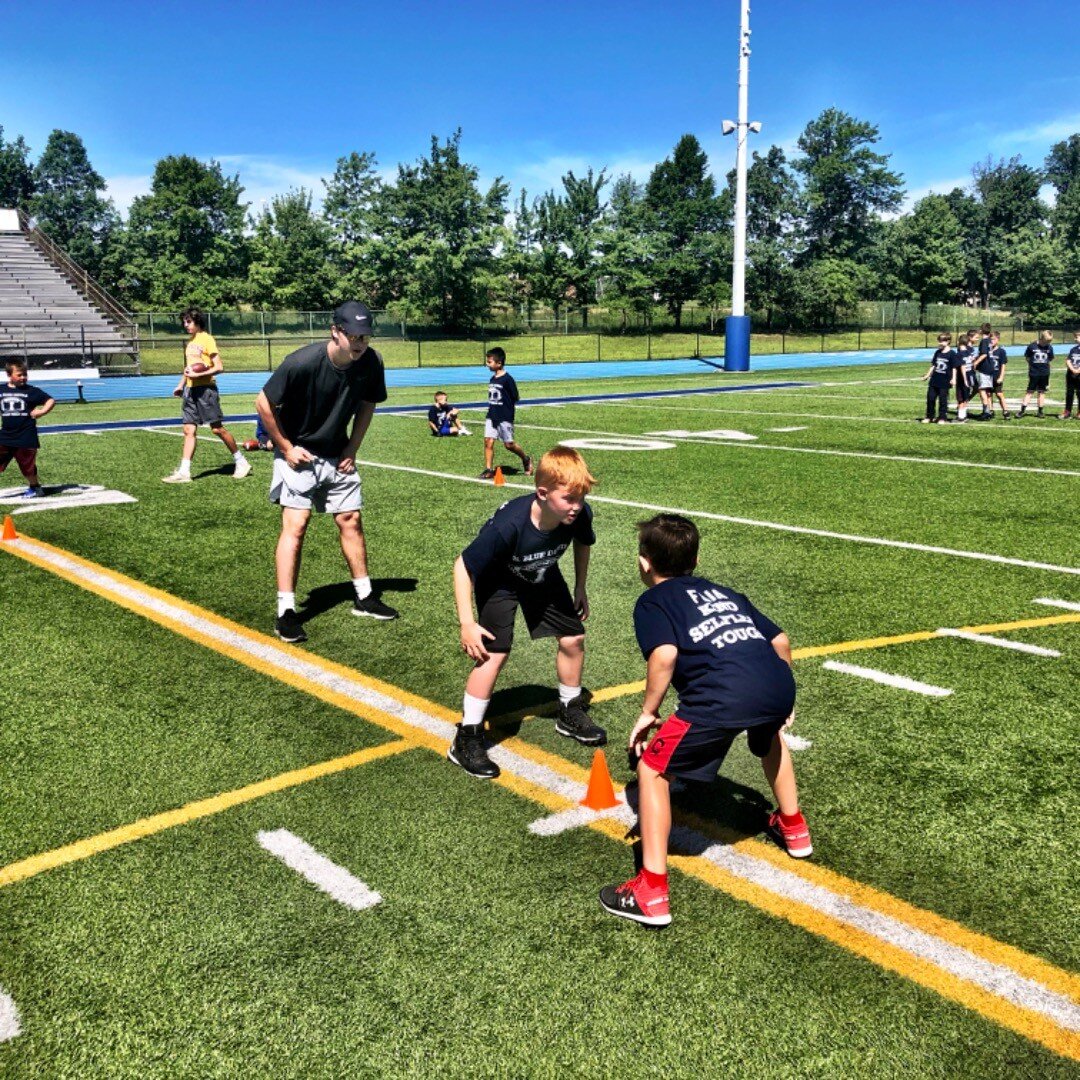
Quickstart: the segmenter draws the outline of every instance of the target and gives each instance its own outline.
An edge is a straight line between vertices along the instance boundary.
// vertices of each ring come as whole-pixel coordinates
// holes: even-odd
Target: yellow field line
[[[787,900],[696,857],[676,856],[673,862],[687,873],[882,965],[1062,1054],[1080,1060],[1080,1038],[1043,1019],[876,938],[837,921],[809,906]],[[1072,999],[1080,1001],[1080,978],[1028,954],[824,868],[793,861],[771,845],[749,838],[736,841],[733,846],[924,932],[961,947],[990,962],[1000,964]],[[194,630],[165,617],[137,599],[117,597],[100,586],[34,555],[29,545],[2,543],[1,548],[197,642],[219,651],[252,668],[347,710],[403,737],[401,741],[362,751],[358,755],[396,753],[417,745],[445,753],[444,741],[388,714],[272,666],[241,649],[207,641]],[[20,862],[0,870],[0,885],[9,884],[8,874],[21,867],[17,881],[178,823],[168,818],[189,809],[184,807]],[[33,543],[149,598],[156,597],[257,643],[281,647],[277,641],[168,594],[38,540]],[[306,651],[296,650],[304,661],[440,718],[456,723],[458,713]],[[504,772],[497,783],[554,811],[568,808],[569,801],[531,781]],[[579,781],[587,776],[584,769],[515,738],[504,745],[531,760]],[[1080,621],[1079,613],[977,628],[982,631]],[[625,826],[600,818],[588,826],[617,840],[624,840]],[[930,633],[871,639],[872,647],[935,636]],[[601,701],[632,690],[615,686],[594,696]],[[866,643],[849,642],[833,647],[838,651],[867,647]],[[189,806],[200,807],[236,793],[228,793]],[[286,777],[321,768],[317,765],[282,775]],[[160,827],[141,832],[147,822],[161,822]],[[277,777],[249,787],[275,784]]]

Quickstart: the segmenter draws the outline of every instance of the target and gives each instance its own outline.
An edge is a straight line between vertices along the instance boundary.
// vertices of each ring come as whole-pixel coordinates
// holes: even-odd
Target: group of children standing
[[[929,382],[924,423],[949,423],[948,402],[950,389],[954,389],[956,397],[956,423],[964,423],[968,418],[968,407],[977,392],[983,409],[972,419],[986,421],[994,418],[994,399],[1000,404],[1003,418],[1009,420],[1015,415],[1008,410],[1004,395],[1004,377],[1008,359],[997,332],[984,323],[981,339],[975,330],[960,335],[956,347],[952,348],[952,335],[946,331],[938,335],[938,344],[923,380]],[[1037,417],[1044,417],[1045,395],[1049,387],[1050,366],[1054,356],[1052,332],[1045,330],[1024,350],[1028,369],[1028,384],[1016,418],[1024,417],[1034,395],[1036,399]],[[1080,331],[1076,331],[1075,342],[1066,359],[1065,408],[1059,419],[1080,419]]]

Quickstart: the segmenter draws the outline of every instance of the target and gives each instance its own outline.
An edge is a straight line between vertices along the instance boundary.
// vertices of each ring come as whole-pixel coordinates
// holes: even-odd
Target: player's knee
[[[340,531],[344,534],[349,533],[358,533],[362,531],[360,510],[338,513],[335,517],[335,522]]]
[[[558,640],[559,650],[568,655],[578,655],[584,652],[584,644],[585,638],[584,634],[561,637]]]

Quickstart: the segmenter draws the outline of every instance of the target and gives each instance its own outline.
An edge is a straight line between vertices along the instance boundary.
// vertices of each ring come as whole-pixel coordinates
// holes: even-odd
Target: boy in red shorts
[[[55,400],[41,388],[29,384],[26,364],[20,360],[13,359],[6,362],[7,384],[0,387],[0,475],[12,460],[16,461],[28,485],[24,498],[38,498],[44,495],[36,467],[36,455],[40,446],[36,421],[51,411],[55,405]]]
[[[792,857],[801,858],[813,853],[808,828],[800,811],[792,761],[781,733],[794,718],[795,686],[792,671],[789,638],[742,594],[695,575],[700,536],[693,522],[679,515],[661,514],[639,525],[639,572],[647,588],[636,604],[634,617],[637,640],[647,660],[647,681],[641,715],[628,738],[631,755],[637,755],[642,868],[631,881],[602,888],[599,901],[608,912],[655,928],[670,925],[666,855],[671,825],[670,778],[713,781],[735,737],[745,730],[751,752],[759,757],[779,807],[769,818],[768,828]],[[663,721],[659,712],[667,690],[673,683],[679,696],[676,712]],[[652,728],[659,728],[646,748],[646,736]]]

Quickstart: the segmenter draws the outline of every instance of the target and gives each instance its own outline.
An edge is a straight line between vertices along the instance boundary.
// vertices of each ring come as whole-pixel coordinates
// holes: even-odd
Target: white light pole
[[[738,121],[724,120],[722,124],[722,135],[736,134],[737,142],[736,169],[736,190],[732,287],[732,315],[726,320],[725,343],[725,371],[749,371],[750,339],[750,319],[745,313],[746,210],[747,192],[747,137],[749,132],[761,132],[761,123],[748,121],[748,76],[750,49],[749,0],[742,0],[739,51]]]

